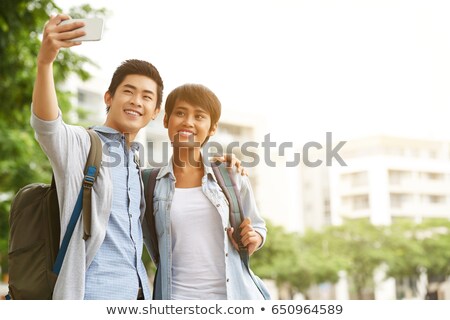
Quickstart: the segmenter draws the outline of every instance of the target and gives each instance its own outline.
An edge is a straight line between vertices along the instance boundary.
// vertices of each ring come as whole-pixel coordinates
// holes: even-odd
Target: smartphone
[[[103,19],[99,18],[87,18],[83,19],[72,19],[64,20],[59,24],[64,24],[71,23],[77,21],[83,21],[86,25],[80,29],[85,31],[86,33],[84,36],[72,39],[69,41],[97,41],[101,40],[103,31]]]

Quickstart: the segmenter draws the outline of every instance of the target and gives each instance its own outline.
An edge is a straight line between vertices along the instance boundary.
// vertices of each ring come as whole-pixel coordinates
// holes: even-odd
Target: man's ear
[[[107,107],[111,107],[112,99],[112,97],[110,93],[108,92],[110,91],[106,91],[104,95],[104,101]]]
[[[215,134],[218,127],[218,123],[214,123],[216,124],[212,125],[209,131],[209,136],[213,136]]]
[[[166,112],[164,116],[164,122],[163,120],[164,126],[164,128],[168,129],[168,120],[169,120]]]

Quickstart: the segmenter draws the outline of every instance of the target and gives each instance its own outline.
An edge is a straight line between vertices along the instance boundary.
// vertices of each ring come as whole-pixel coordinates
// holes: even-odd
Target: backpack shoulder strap
[[[149,168],[142,170],[142,175],[144,186],[144,194],[146,206],[145,213],[145,218],[150,234],[150,246],[151,244],[150,253],[156,265],[157,265],[159,261],[159,257],[158,238],[156,232],[155,220],[153,206],[153,195],[156,183],[156,179],[161,168]]]
[[[83,224],[85,232],[84,239],[86,234],[86,228],[85,221],[88,220],[89,229],[87,230],[90,235],[91,209],[91,190],[97,176],[101,164],[102,152],[102,145],[100,139],[96,133],[91,130],[87,130],[91,141],[91,147],[89,153],[87,162],[85,166],[85,174],[82,187],[80,189],[77,200],[70,219],[59,250],[52,270],[57,276],[60,271],[69,243],[82,209],[86,206],[86,210],[83,214],[85,215]]]
[[[83,235],[83,239],[86,240],[90,237],[91,233],[91,216],[92,204],[91,200],[92,196],[92,188],[100,169],[102,157],[102,144],[100,139],[97,133],[93,129],[88,129],[87,131],[89,135],[91,143],[91,147],[89,152],[87,161],[85,167],[85,175],[83,183],[83,228],[84,232]]]
[[[219,162],[215,162],[211,164],[215,176],[218,183],[225,195],[229,203],[229,217],[231,226],[234,228],[233,237],[239,247],[239,253],[245,265],[248,266],[249,259],[248,250],[242,243],[240,232],[240,225],[245,218],[244,213],[242,209],[242,205],[237,185],[233,175],[229,173],[228,169],[226,167],[225,163]]]
[[[239,247],[239,254],[243,263],[261,294],[267,300],[271,299],[266,287],[263,285],[262,281],[251,272],[249,262],[249,256],[247,248],[243,246],[240,234],[240,225],[245,218],[239,191],[234,175],[230,173],[225,164],[225,163],[220,162],[211,163],[214,174],[218,183],[225,195],[229,203],[230,224],[234,228],[233,237]]]

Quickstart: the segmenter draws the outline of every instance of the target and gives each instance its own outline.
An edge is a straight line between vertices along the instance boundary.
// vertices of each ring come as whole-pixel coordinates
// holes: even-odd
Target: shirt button
[[[227,232],[228,228],[226,227],[225,226],[224,231]]]
[[[216,207],[220,207],[220,204],[217,204]]]
[[[229,282],[229,278],[228,279],[227,277],[226,282]]]
[[[225,256],[228,257],[228,253],[226,253]]]

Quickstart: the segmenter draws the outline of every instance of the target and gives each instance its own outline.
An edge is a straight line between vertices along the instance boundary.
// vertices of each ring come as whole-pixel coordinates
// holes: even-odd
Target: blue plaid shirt
[[[141,188],[139,168],[134,158],[138,145],[132,142],[129,148],[125,147],[125,136],[112,128],[100,126],[93,128],[99,135],[108,147],[107,150],[115,162],[102,165],[109,165],[113,183],[111,214],[107,227],[105,239],[89,267],[86,273],[85,299],[115,299],[132,300],[137,298],[138,288],[142,286],[146,300],[150,297],[150,293],[147,274],[142,260],[143,242],[142,228],[140,221],[140,206]]]

